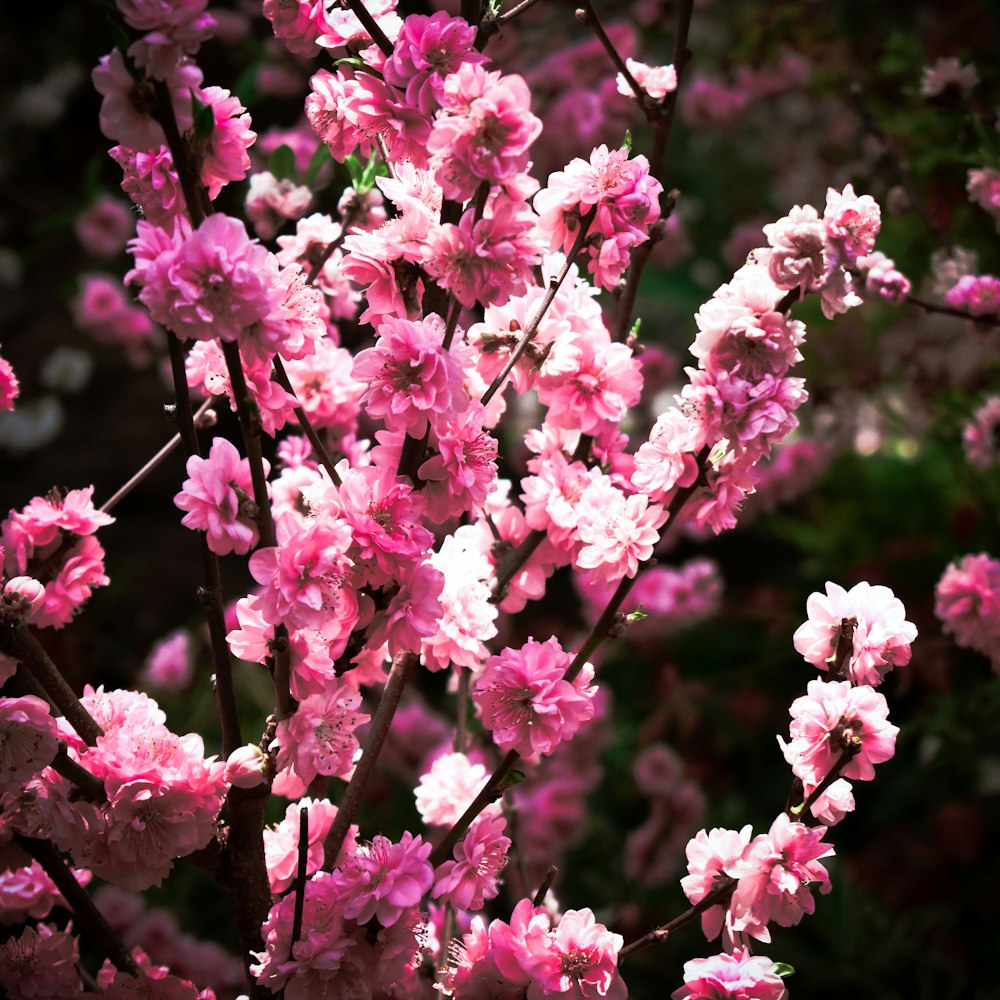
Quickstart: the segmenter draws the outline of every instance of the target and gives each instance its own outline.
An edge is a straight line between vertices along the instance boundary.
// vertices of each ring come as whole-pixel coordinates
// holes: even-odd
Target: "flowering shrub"
[[[415,13],[395,0],[263,3],[263,10],[118,0],[90,76],[109,190],[88,192],[71,226],[84,262],[66,311],[130,404],[115,433],[152,452],[151,398],[164,396],[175,436],[115,492],[104,480],[104,446],[87,473],[47,445],[50,424],[89,379],[88,355],[51,353],[37,373],[11,337],[0,360],[0,445],[27,458],[0,528],[0,990],[14,997],[314,998],[774,998],[867,986],[884,994],[974,983],[978,955],[909,913],[916,889],[907,867],[945,883],[953,905],[980,904],[982,880],[953,873],[973,856],[956,829],[990,840],[996,729],[1000,573],[984,512],[996,496],[1000,282],[993,274],[1000,138],[976,68],[948,55],[933,63],[898,31],[866,78],[819,26],[712,4],[568,12],[530,2]],[[924,801],[930,779],[900,777],[946,771],[948,738],[964,755],[951,799]],[[769,177],[734,194],[720,167]],[[33,454],[45,475],[73,485],[33,489]],[[904,79],[913,122],[891,114]],[[147,488],[152,518],[136,522]],[[133,523],[130,544],[106,550]]]

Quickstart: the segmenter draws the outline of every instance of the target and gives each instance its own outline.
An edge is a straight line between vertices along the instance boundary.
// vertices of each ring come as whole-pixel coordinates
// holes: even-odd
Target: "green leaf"
[[[364,169],[357,155],[352,153],[345,158],[344,163],[350,177],[351,185],[355,190],[359,190]]]
[[[290,180],[297,183],[297,174],[294,151],[288,144],[282,144],[273,151],[268,160],[268,169],[277,180]]]
[[[630,130],[626,130],[623,144],[625,149],[631,154],[632,148],[632,136]]]
[[[502,784],[502,791],[521,783],[526,780],[526,776],[524,772],[516,769],[511,771]]]
[[[303,178],[303,183],[307,186],[311,186],[322,167],[331,159],[329,149],[323,142],[320,142],[308,165]]]
[[[775,971],[779,977],[784,978],[788,977],[794,974],[795,970],[793,966],[785,963],[774,963]]]
[[[201,101],[192,89],[191,94],[193,111],[195,144],[199,149],[206,143],[213,133],[215,125],[214,109],[212,105]]]
[[[632,325],[627,339],[630,340],[637,339],[641,328],[642,322],[642,318],[636,318]]]

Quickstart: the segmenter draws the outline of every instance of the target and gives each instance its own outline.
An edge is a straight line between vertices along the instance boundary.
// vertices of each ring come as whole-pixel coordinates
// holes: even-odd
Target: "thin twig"
[[[398,653],[395,657],[380,700],[372,720],[361,757],[339,805],[337,814],[324,842],[324,853],[327,865],[332,868],[342,847],[350,826],[356,815],[363,798],[410,672],[417,660],[416,654],[408,651]]]
[[[596,214],[596,204],[580,219],[578,232],[561,271],[550,280],[548,290],[538,310],[521,339],[512,352],[506,364],[481,397],[480,403],[486,405],[503,385],[507,377],[521,358],[536,335],[541,322],[570,271],[587,238],[589,227]]]
[[[301,428],[309,441],[315,455],[320,463],[330,476],[333,483],[338,487],[343,484],[334,463],[317,431],[297,398],[280,356],[276,354],[273,359],[273,367],[275,379],[281,387],[295,399],[294,412]]]
[[[181,434],[176,434],[139,470],[105,502],[100,506],[99,510],[106,513],[110,511],[141,482],[159,466],[181,443]],[[208,397],[194,414],[194,420],[196,425],[214,403],[214,397]]]
[[[541,906],[558,873],[558,868],[554,866],[550,866],[547,871],[534,895],[532,902],[532,906]]]
[[[712,890],[700,901],[666,924],[659,926],[642,937],[620,949],[618,956],[619,962],[629,955],[642,950],[651,945],[663,941],[674,931],[690,922],[712,906],[726,902],[735,890],[737,880],[724,875],[715,889]]]
[[[583,0],[583,5],[575,11],[575,17],[582,24],[592,30],[617,70],[625,79],[640,105],[646,111],[647,117],[660,114],[660,103],[652,101],[649,95],[636,80],[615,46],[607,34],[590,0]]]

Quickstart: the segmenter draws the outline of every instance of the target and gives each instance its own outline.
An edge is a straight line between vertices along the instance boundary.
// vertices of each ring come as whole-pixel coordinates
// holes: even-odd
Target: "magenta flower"
[[[181,522],[186,527],[207,532],[207,546],[218,555],[245,554],[256,545],[259,537],[256,506],[252,501],[253,491],[249,461],[240,457],[236,448],[226,438],[214,437],[208,458],[190,457],[187,462],[188,479],[183,483],[181,492],[174,497],[174,504],[186,513]],[[269,463],[264,460],[265,476],[269,471]]]
[[[524,757],[550,754],[563,741],[572,737],[582,724],[592,718],[594,713],[593,698],[597,688],[589,685],[594,670],[588,663],[572,683],[562,678],[572,659],[553,637],[541,644],[531,639],[519,650],[509,648],[488,660],[476,683],[473,699],[482,716],[484,727],[492,732],[494,743],[503,750],[515,750]]]
[[[36,927],[29,926],[7,937],[0,946],[0,987],[10,996],[28,1000],[80,996],[82,991],[76,964],[80,958],[77,939],[67,932],[56,930],[54,925],[41,924]]]
[[[1000,563],[985,553],[966,555],[960,561],[949,564],[936,587],[935,615],[942,621],[944,631],[953,635],[958,645],[971,648],[990,658],[993,669],[1000,673]]]
[[[499,892],[499,875],[507,863],[507,852],[511,844],[510,839],[502,834],[507,823],[498,804],[492,804],[474,820],[463,838],[453,849],[454,860],[442,863],[436,870],[432,897],[452,904],[457,910],[481,910],[486,900],[494,898]]]
[[[291,769],[302,783],[308,785],[319,775],[348,778],[353,770],[355,756],[361,748],[354,730],[370,719],[367,714],[359,710],[361,701],[358,691],[345,682],[327,684],[325,691],[301,700],[290,718],[278,721],[276,737],[278,748],[277,764],[279,771]]]
[[[528,1000],[538,1000],[555,995],[573,1000],[596,1000],[602,998],[625,1000],[628,990],[617,969],[618,954],[624,939],[596,921],[592,910],[585,908],[581,910],[566,910],[549,936],[548,948],[533,951],[530,960],[531,983],[527,995]]]
[[[292,514],[281,516],[277,522],[278,546],[255,551],[249,561],[250,572],[263,587],[259,609],[266,621],[274,625],[285,620],[292,628],[322,627],[335,618],[349,632],[356,620],[357,596],[353,590],[342,585],[353,565],[346,553],[352,541],[351,529],[346,522],[332,517],[314,518],[300,525]]]
[[[400,842],[394,843],[384,836],[376,836],[371,843],[359,846],[358,851],[333,873],[345,915],[363,924],[375,918],[384,927],[392,927],[407,909],[417,906],[434,881],[432,868],[427,860],[433,846],[405,831]]]
[[[992,396],[974,412],[971,418],[962,427],[962,442],[967,461],[977,469],[985,470],[997,465],[1000,460],[1000,396]]]
[[[404,430],[412,436],[420,437],[427,429],[429,415],[442,416],[461,413],[471,404],[464,388],[462,370],[456,358],[443,348],[444,323],[435,313],[421,320],[386,319],[380,327],[376,346],[362,351],[356,356],[352,376],[356,381],[369,385],[362,399],[369,416],[383,419],[390,430]]]

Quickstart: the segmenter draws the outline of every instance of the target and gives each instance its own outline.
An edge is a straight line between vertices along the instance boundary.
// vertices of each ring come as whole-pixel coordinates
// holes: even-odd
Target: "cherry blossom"
[[[905,619],[905,608],[888,587],[861,582],[848,591],[830,581],[826,583],[826,594],[813,593],[807,601],[808,621],[798,628],[793,637],[795,647],[809,663],[824,671],[829,669],[843,629],[852,629],[850,653],[845,664],[845,669],[852,683],[877,686],[888,672],[909,662],[911,655],[910,646],[917,634],[915,626]]]
[[[593,717],[592,699],[596,689],[590,686],[594,670],[588,663],[572,682],[562,678],[572,660],[554,637],[543,643],[530,639],[520,650],[506,649],[498,656],[490,658],[476,682],[473,699],[481,713],[484,727],[491,731],[495,743],[503,750],[515,750],[524,757],[551,753],[562,740],[570,739],[582,724]]]

